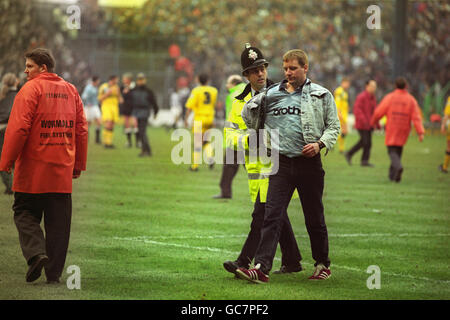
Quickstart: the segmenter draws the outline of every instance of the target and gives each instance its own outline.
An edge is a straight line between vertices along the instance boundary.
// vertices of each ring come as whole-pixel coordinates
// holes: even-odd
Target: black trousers
[[[403,168],[401,162],[401,160],[403,148],[402,146],[389,146],[387,147],[389,158],[390,156],[391,164],[389,170],[389,179],[391,180],[395,180],[399,171]]]
[[[242,158],[240,163],[244,163],[244,159],[242,153],[238,153],[238,151],[230,149],[231,148],[226,148],[225,151],[223,163],[221,180],[220,181],[221,195],[227,197],[232,197],[232,182],[239,168],[239,157],[243,157]],[[227,157],[228,160],[233,159],[233,161],[227,161]]]
[[[239,265],[248,268],[249,263],[253,261],[257,249],[261,239],[261,231],[264,223],[265,207],[265,203],[260,202],[259,193],[254,206],[254,210],[252,214],[252,220],[249,233],[239,256],[237,260]],[[298,266],[302,258],[295,237],[292,227],[285,208],[281,215],[281,235],[279,238],[280,247],[282,254],[282,260],[281,264],[285,266],[294,267]],[[278,239],[276,244],[278,244]]]
[[[372,130],[358,130],[360,137],[359,141],[349,150],[347,154],[351,157],[355,153],[362,148],[363,150],[361,161],[362,163],[366,163],[369,161],[372,142]]]
[[[54,193],[34,194],[15,192],[14,196],[15,200],[13,205],[14,219],[19,235],[19,240],[22,252],[29,265],[32,258],[39,254],[45,254],[50,258],[45,267],[45,272],[47,279],[54,280],[59,279],[63,271],[68,248],[70,233],[72,210],[72,205],[71,194],[59,193]],[[43,215],[44,219],[45,237],[40,225]]]
[[[3,183],[5,186],[7,191],[11,190],[12,186],[12,174],[4,171],[0,171],[0,175]],[[0,130],[0,157],[1,155],[4,142],[4,138],[6,130],[7,129],[2,129],[4,130]]]
[[[148,138],[147,133],[148,118],[139,118],[137,119],[138,125],[138,133],[139,139],[141,142],[141,149],[143,153],[151,153],[151,149]]]
[[[269,176],[269,186],[263,226],[260,244],[255,255],[255,264],[261,263],[261,269],[264,273],[268,274],[271,269],[277,246],[278,241],[283,233],[282,227],[283,213],[287,207],[295,189],[298,191],[305,219],[306,228],[309,235],[313,259],[316,261],[315,265],[322,263],[327,267],[331,264],[328,256],[329,250],[327,228],[325,222],[322,199],[324,184],[324,177],[325,173],[322,167],[320,153],[312,158],[298,157],[294,158],[290,158],[280,155],[278,172]]]

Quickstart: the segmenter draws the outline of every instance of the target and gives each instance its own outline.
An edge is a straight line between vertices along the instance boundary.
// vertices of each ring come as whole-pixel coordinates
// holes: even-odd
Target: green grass
[[[188,165],[175,166],[170,159],[171,147],[178,143],[170,141],[170,133],[161,128],[150,128],[149,134],[154,154],[152,158],[138,159],[139,149],[126,149],[122,131],[117,127],[115,137],[118,149],[106,150],[92,142],[89,146],[88,167],[79,180],[74,180],[72,234],[66,265],[78,265],[81,271],[81,290],[69,290],[65,284],[68,274],[64,273],[61,286],[46,286],[44,276],[31,285],[25,282],[26,264],[21,253],[11,208],[12,197],[0,195],[0,245],[2,252],[0,263],[0,299],[235,299],[450,299],[449,247],[450,231],[450,177],[437,171],[437,166],[444,160],[445,136],[427,136],[421,144],[415,135],[411,136],[403,155],[404,174],[401,184],[389,182],[387,176],[389,162],[383,136],[374,135],[371,161],[376,168],[364,168],[357,165],[360,153],[354,156],[354,166],[348,166],[342,155],[335,151],[322,158],[326,172],[324,202],[329,235],[332,276],[328,281],[313,282],[306,279],[313,272],[313,262],[300,204],[292,201],[288,211],[303,257],[304,272],[288,275],[272,275],[268,285],[255,285],[235,278],[223,269],[221,262],[236,258],[248,232],[251,219],[252,205],[249,199],[246,175],[241,166],[233,184],[233,200],[212,200],[212,196],[219,192],[220,166],[210,170],[204,164],[197,173],[188,172]],[[371,264],[381,268],[381,290],[369,290],[365,282],[370,275],[366,271]],[[357,134],[351,134],[347,140],[347,148],[356,142]],[[280,266],[280,255],[277,251],[274,269]]]

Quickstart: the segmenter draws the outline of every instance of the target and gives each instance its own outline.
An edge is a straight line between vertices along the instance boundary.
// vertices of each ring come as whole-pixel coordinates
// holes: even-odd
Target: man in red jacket
[[[0,171],[10,172],[12,167],[15,166],[13,186],[15,200],[13,205],[14,219],[19,235],[19,239],[23,254],[29,266],[25,281],[31,282],[39,278],[44,267],[48,283],[58,283],[64,267],[69,242],[72,208],[72,179],[78,178],[82,170],[86,170],[88,129],[81,99],[75,87],[53,73],[55,62],[50,52],[46,49],[36,48],[25,55],[27,81],[16,96],[7,127],[0,163]],[[40,225],[44,213],[45,237]]]
[[[355,101],[353,112],[355,119],[355,128],[357,129],[360,136],[360,140],[347,152],[344,155],[349,165],[351,165],[351,158],[361,147],[363,150],[361,161],[361,166],[374,167],[369,162],[372,139],[372,128],[370,124],[370,120],[376,107],[376,99],[374,94],[376,90],[377,85],[375,80],[368,80],[366,83],[365,90],[358,95]]]
[[[407,81],[402,77],[398,77],[395,82],[396,89],[384,97],[378,107],[377,107],[371,120],[371,125],[374,127],[385,114],[387,118],[385,136],[385,143],[388,149],[388,153],[391,160],[391,165],[389,171],[389,178],[391,181],[400,182],[403,169],[401,162],[402,150],[407,141],[411,128],[411,121],[414,125],[419,139],[422,143],[424,136],[424,129],[418,104],[414,97],[407,92]]]

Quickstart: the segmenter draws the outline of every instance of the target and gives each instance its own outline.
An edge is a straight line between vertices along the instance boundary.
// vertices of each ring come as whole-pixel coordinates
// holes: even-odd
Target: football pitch
[[[242,165],[233,183],[233,200],[215,200],[211,197],[218,193],[222,166],[216,165],[212,171],[204,164],[197,173],[188,171],[188,165],[174,165],[171,160],[171,149],[179,142],[171,140],[171,132],[161,128],[149,128],[149,136],[153,151],[152,158],[138,158],[139,148],[126,148],[122,128],[118,127],[115,133],[116,150],[107,150],[93,143],[94,136],[90,137],[87,171],[74,181],[72,230],[65,270],[74,264],[80,271],[80,288],[70,290],[65,281],[72,275],[64,271],[60,285],[46,285],[44,275],[34,283],[25,283],[27,266],[21,253],[11,208],[14,198],[0,194],[0,244],[2,255],[0,262],[0,299],[135,299],[164,300],[215,300],[380,299],[450,299],[450,175],[439,172],[436,167],[443,161],[446,141],[443,135],[426,135],[423,143],[419,143],[416,134],[411,135],[403,153],[404,172],[401,184],[388,181],[389,161],[383,135],[374,134],[371,158],[374,168],[359,167],[360,152],[354,156],[351,167],[336,150],[322,157],[325,171],[324,206],[329,238],[332,277],[324,282],[307,280],[313,271],[313,260],[299,200],[291,201],[288,211],[303,258],[304,272],[285,275],[271,275],[269,284],[259,285],[236,279],[221,266],[224,260],[236,260],[249,230],[252,208],[245,171]],[[354,144],[358,137],[354,132],[346,139],[347,148]],[[273,271],[280,267],[280,253],[278,249]],[[368,289],[378,280],[379,288]],[[380,274],[373,272],[378,266]]]

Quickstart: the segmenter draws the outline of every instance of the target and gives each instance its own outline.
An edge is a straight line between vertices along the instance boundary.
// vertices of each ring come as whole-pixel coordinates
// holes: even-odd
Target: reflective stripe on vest
[[[269,178],[270,175],[269,174],[257,173],[248,173],[248,179],[251,180],[256,180],[265,179]]]

